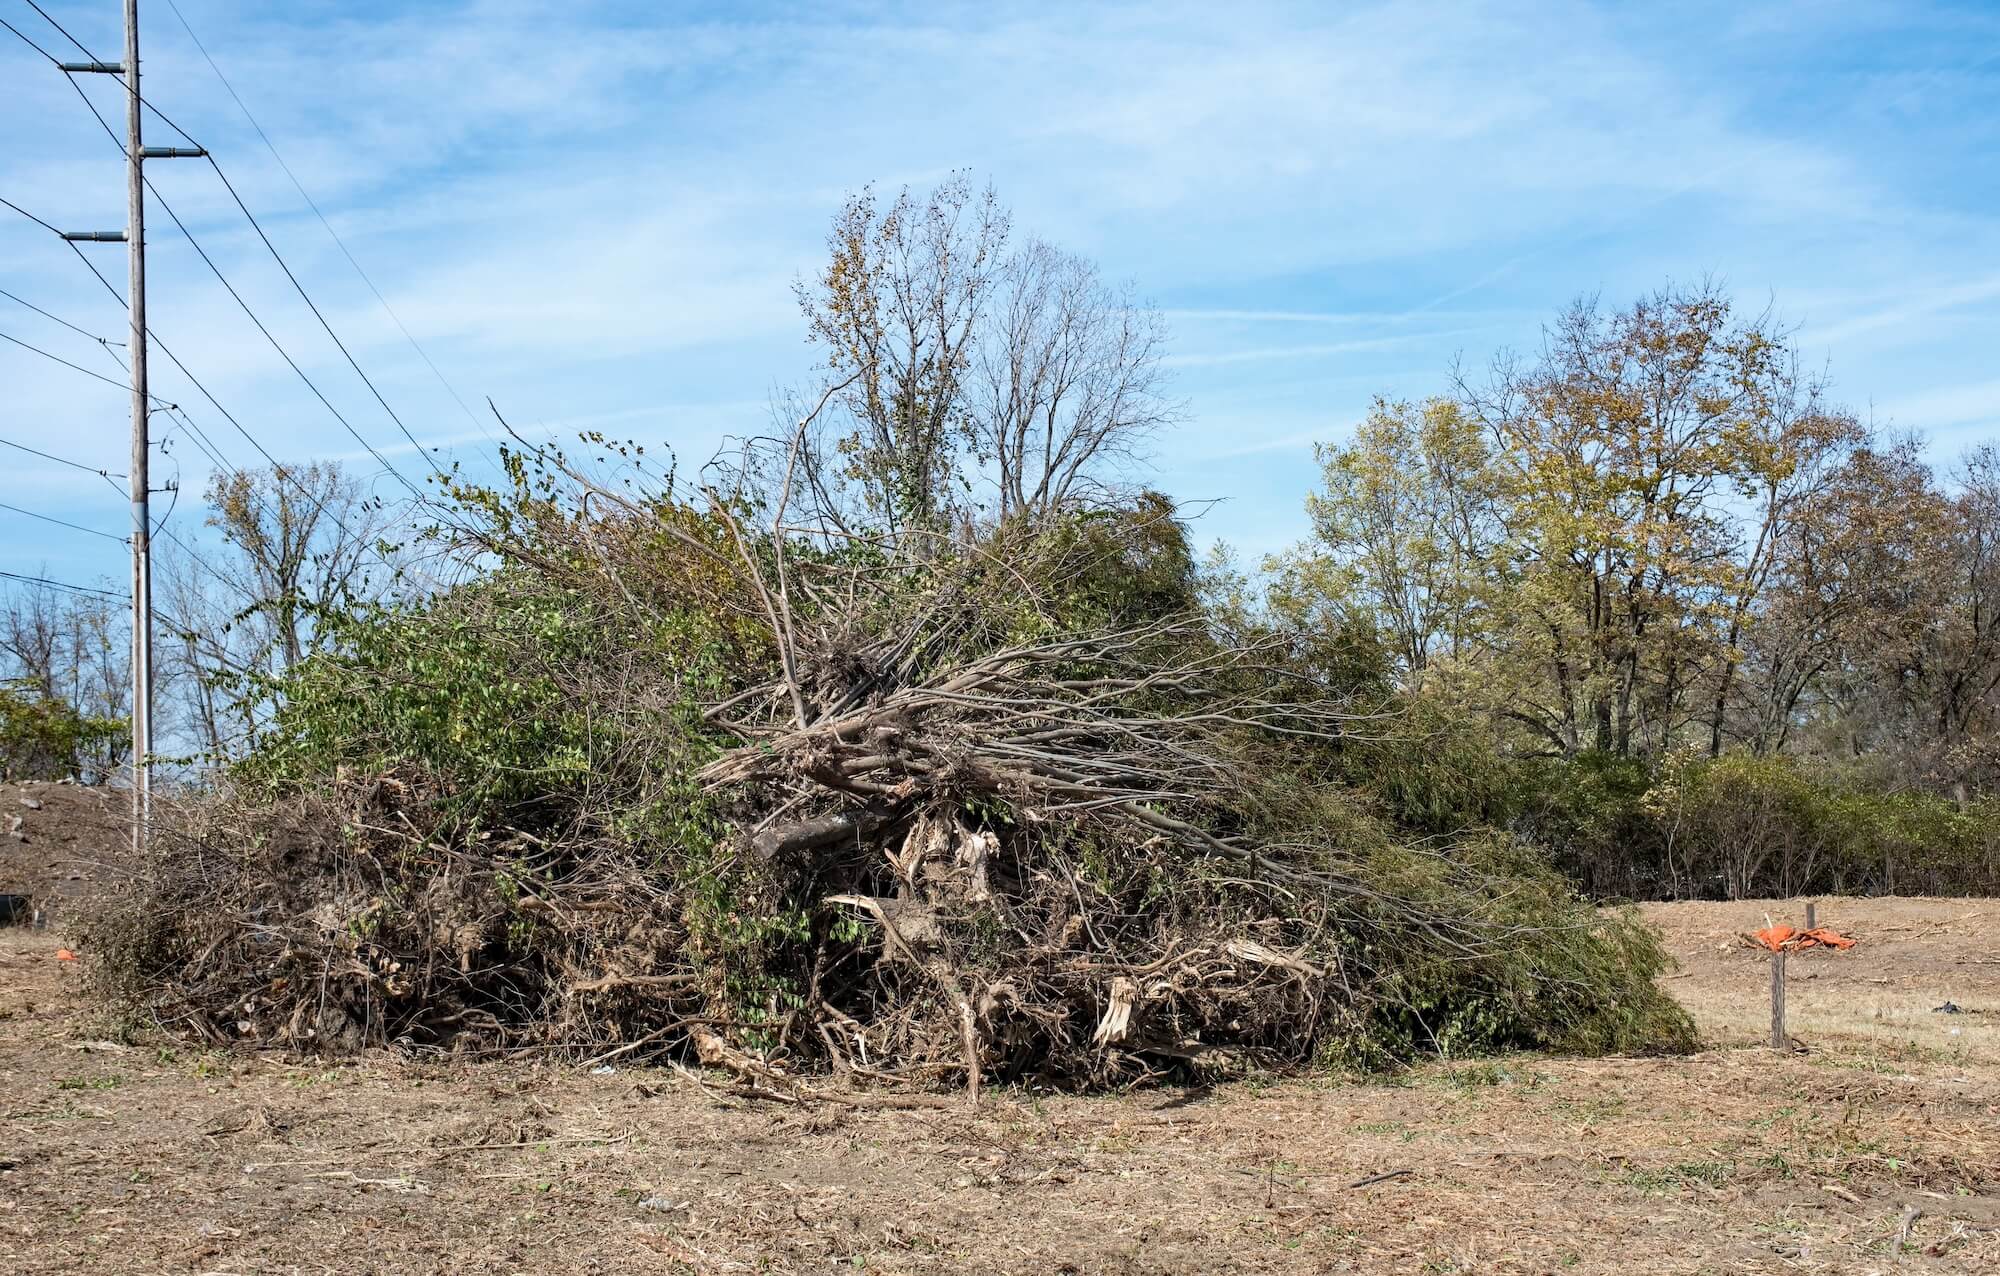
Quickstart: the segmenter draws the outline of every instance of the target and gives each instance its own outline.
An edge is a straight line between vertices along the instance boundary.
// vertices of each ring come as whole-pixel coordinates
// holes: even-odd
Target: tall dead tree
[[[972,441],[981,461],[991,465],[1000,519],[1023,517],[1037,522],[1082,500],[1104,497],[1107,472],[1130,465],[1149,438],[1178,419],[1179,408],[1165,397],[1161,356],[1167,335],[1160,315],[1104,282],[1091,262],[1035,239],[1006,261],[977,350],[972,406]]]

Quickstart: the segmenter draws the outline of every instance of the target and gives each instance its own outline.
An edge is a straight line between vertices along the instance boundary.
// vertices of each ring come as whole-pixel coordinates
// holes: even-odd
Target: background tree
[[[818,277],[795,287],[811,341],[824,347],[827,375],[843,387],[821,444],[806,455],[808,480],[823,499],[833,497],[844,482],[859,489],[864,513],[895,528],[911,525],[934,530],[948,524],[963,499],[954,461],[971,443],[965,390],[978,325],[999,272],[1010,223],[991,188],[976,192],[963,176],[954,176],[921,200],[906,187],[883,208],[869,188],[848,199],[828,236],[829,263]],[[836,511],[841,502],[821,500]]]
[[[787,400],[781,413],[788,441],[794,420],[814,420],[801,448],[767,448],[758,485],[765,494],[781,490],[843,535],[865,525],[890,535],[958,533],[980,517],[1038,523],[1062,513],[1119,503],[1115,478],[1139,459],[1152,435],[1179,419],[1180,407],[1167,397],[1162,360],[1167,328],[1158,313],[1105,281],[1091,262],[1035,239],[1009,251],[1011,219],[990,188],[979,192],[956,176],[924,196],[905,188],[884,207],[868,189],[851,198],[833,222],[826,269],[796,289],[811,341],[825,350],[824,375],[834,394],[823,412],[808,402]]]
[[[1740,414],[1728,437],[1736,499],[1745,511],[1738,520],[1736,564],[1725,591],[1724,629],[1720,635],[1721,665],[1710,714],[1709,755],[1718,757],[1729,734],[1748,632],[1770,600],[1777,575],[1802,570],[1810,579],[1810,565],[1788,561],[1788,555],[1809,543],[1820,518],[1838,518],[1837,502],[1820,499],[1834,489],[1843,466],[1869,436],[1853,414],[1826,406],[1822,381],[1800,377],[1795,354],[1780,350],[1762,365],[1765,375],[1750,382],[1749,410]],[[1753,715],[1748,739],[1755,751],[1766,750],[1779,723],[1767,712]],[[1777,701],[1767,686],[1761,700],[1767,709]],[[1793,682],[1804,669],[1791,669]],[[1811,610],[1792,617],[1806,620]]]
[[[1533,359],[1501,357],[1488,377],[1419,406],[1378,403],[1347,444],[1321,450],[1324,487],[1309,499],[1313,538],[1276,562],[1264,599],[1270,615],[1325,631],[1358,652],[1372,640],[1391,653],[1404,716],[1364,765],[1381,800],[1416,824],[1442,832],[1487,819],[1526,831],[1595,892],[1744,893],[1829,887],[1976,889],[2000,877],[2000,453],[1980,448],[1949,476],[1933,469],[1917,439],[1882,439],[1830,398],[1768,315],[1740,318],[1717,288],[1664,289],[1619,312],[1586,300],[1562,314]]]
[[[14,583],[0,601],[0,770],[9,778],[60,778],[68,775],[89,782],[106,779],[122,765],[130,750],[124,727],[130,712],[129,611],[121,599],[59,590],[37,584]]]
[[[1964,802],[1975,788],[1990,788],[1995,777],[1996,690],[2000,690],[2000,567],[1995,560],[1995,537],[2000,534],[2000,470],[1991,448],[1977,449],[1963,466],[1957,492],[1946,491],[1912,440],[1892,448],[1861,454],[1841,487],[1846,538],[1838,573],[1852,601],[1844,620],[1838,662],[1827,681],[1832,724],[1851,756],[1872,755],[1899,782],[1935,787]]]
[[[267,706],[264,689],[316,648],[320,618],[375,597],[394,574],[383,539],[395,518],[335,462],[314,462],[298,466],[217,473],[207,486],[207,525],[220,535],[220,553],[164,553],[159,574],[162,617],[168,628],[160,643],[163,679],[180,711],[180,726],[204,752],[217,756],[254,729]]]
[[[1594,302],[1577,304],[1551,329],[1539,362],[1524,367],[1502,362],[1485,388],[1460,382],[1467,404],[1490,428],[1502,472],[1507,543],[1505,587],[1521,606],[1512,646],[1545,664],[1553,694],[1542,710],[1545,733],[1566,752],[1585,747],[1622,755],[1639,746],[1656,750],[1678,726],[1695,683],[1724,657],[1708,620],[1736,593],[1738,537],[1724,505],[1752,464],[1752,445],[1779,429],[1774,417],[1791,414],[1788,359],[1767,320],[1733,323],[1729,303],[1713,288],[1660,291],[1620,314],[1605,315]]]
[[[1354,607],[1380,621],[1391,639],[1402,677],[1414,688],[1436,658],[1461,659],[1479,627],[1481,574],[1489,565],[1501,532],[1494,461],[1480,424],[1455,402],[1440,398],[1416,405],[1378,400],[1349,446],[1319,448],[1324,488],[1307,499],[1316,544],[1310,555],[1326,559],[1317,568]]]
[[[1008,258],[998,275],[987,318],[978,328],[969,408],[972,448],[980,464],[990,466],[997,495],[994,512],[1002,521],[1020,517],[1039,523],[1055,513],[1106,498],[1106,472],[1131,462],[1151,436],[1176,421],[1180,409],[1166,398],[1160,356],[1167,337],[1161,316],[1103,282],[1094,264],[1035,239]]]

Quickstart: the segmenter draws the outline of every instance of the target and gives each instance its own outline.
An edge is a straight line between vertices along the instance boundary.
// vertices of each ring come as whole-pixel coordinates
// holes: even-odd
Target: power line
[[[447,478],[431,458],[429,453],[395,412],[304,289],[291,269],[213,157],[209,154],[208,159],[217,176],[305,303],[351,366],[392,420],[406,439],[440,479]],[[386,466],[390,463],[370,446],[369,451]]]
[[[174,460],[174,475],[160,488],[152,490],[168,492],[171,496],[167,511],[157,519],[148,521],[148,536],[158,534],[176,509],[181,489],[181,471],[177,460]]]
[[[361,265],[280,153],[272,140],[230,82],[173,0],[167,0],[168,5],[225,90],[301,197],[405,338],[470,421],[492,442],[498,444],[480,416],[473,412],[393,309],[381,291]]]
[[[154,344],[209,403],[258,453],[282,481],[288,482],[310,503],[350,537],[356,535],[338,515],[326,509],[321,499],[292,473],[292,468],[283,464],[231,413],[217,400],[204,383],[197,378],[168,346],[149,330],[149,336]],[[176,406],[180,419],[207,445],[206,449],[222,470],[231,471],[238,469],[220,456],[220,449],[184,411]]]
[[[215,401],[201,384],[172,353],[148,326],[147,336],[174,362],[176,366],[210,401],[227,418],[262,452],[262,449],[221,405]],[[124,296],[111,281],[107,279],[93,262],[71,241],[63,240],[66,244],[121,308],[130,308]],[[4,197],[0,197],[1,204],[61,238],[62,234],[60,229]],[[113,352],[113,359],[117,357]],[[265,453],[268,460],[269,454]]]
[[[154,344],[209,403],[253,448],[281,481],[288,482],[319,512],[323,514],[351,538],[356,535],[338,515],[326,509],[323,501],[292,473],[292,468],[280,462],[213,394],[186,366],[172,350],[149,329],[149,336]],[[223,470],[233,471],[237,468],[219,457],[220,449],[183,410],[179,410],[180,419],[208,445],[212,456]]]
[[[250,590],[240,581],[232,579],[214,566],[190,545],[171,531],[163,527],[160,533],[184,552],[192,562],[205,571],[224,587],[239,594],[250,594]]]
[[[171,516],[172,510],[171,505],[167,515],[163,516],[155,531],[176,545],[196,564],[220,582],[232,588],[240,588],[239,583],[232,580],[209,562],[201,553],[166,526],[167,518]],[[103,477],[108,481],[115,477],[121,479],[124,475],[113,475],[106,470],[96,468],[42,451],[1,437],[0,445],[17,449],[72,468]],[[0,505],[0,507],[52,522],[56,522],[69,527],[78,526],[10,506]],[[86,531],[93,529],[79,528]],[[101,532],[96,534],[109,535]]]
[[[91,62],[99,61],[95,55],[34,0],[24,0],[33,9]],[[199,143],[172,119],[168,117],[144,96],[138,96],[139,104],[183,138],[189,145],[199,149]],[[60,67],[60,61],[42,50],[26,37],[21,36],[26,41],[46,58]],[[132,95],[134,91],[128,82],[121,77],[118,82],[128,95]],[[19,31],[9,26],[19,36]]]
[[[131,387],[12,336],[4,332],[0,332],[0,340],[4,340],[38,355],[79,372],[89,377],[129,391]]]
[[[73,74],[64,71],[65,78],[72,89],[84,103],[123,155],[127,154],[126,144],[116,134],[98,111],[96,107]]]
[[[5,446],[88,473],[99,475],[109,479],[122,479],[128,477],[123,474],[114,474],[107,469],[93,466],[71,460],[4,438],[0,438],[0,446]]]
[[[162,406],[194,435],[197,445],[218,469],[228,471],[236,468],[222,453],[219,447],[186,412],[179,404],[166,403]],[[46,311],[1,288],[0,294],[8,297],[56,322],[98,342],[117,365],[123,370],[127,367],[123,359],[119,357],[114,347],[121,347],[125,343],[115,342],[97,336]],[[85,265],[120,305],[124,305],[123,297],[88,258],[78,251],[79,260]],[[165,346],[149,328],[148,335],[175,364],[205,396],[206,390]],[[33,222],[52,230],[56,229],[10,201],[0,198],[0,202]],[[92,470],[91,472],[103,474],[108,472],[101,470]],[[75,244],[65,244],[75,250]],[[218,410],[228,414],[216,404]],[[49,457],[48,459],[61,460],[61,458]],[[0,443],[7,443],[5,439],[0,439]],[[38,452],[37,454],[47,456],[47,454]],[[9,443],[8,446],[21,446]],[[74,462],[62,462],[74,465]],[[117,478],[127,477],[121,474]],[[256,441],[252,439],[253,447]],[[34,449],[22,449],[32,451]]]
[[[78,585],[45,577],[26,575],[0,570],[0,577],[39,587],[48,588],[79,595],[107,598],[122,602],[128,599],[127,594],[97,588]],[[160,609],[157,614],[184,637],[195,636],[194,628],[169,612]],[[235,671],[244,671],[244,666],[229,659],[225,653],[215,649],[212,638],[210,657]]]
[[[43,577],[23,575],[0,569],[0,578],[4,578],[79,594],[99,596],[121,600],[125,599],[127,595],[101,589],[76,585]]]
[[[63,319],[5,289],[0,289],[1,295],[68,329],[107,347],[114,346],[124,346],[124,342],[115,342],[95,334],[77,325]]]
[[[140,92],[139,22],[137,0],[123,0],[123,58],[118,64],[103,62],[34,0],[27,5],[89,59],[86,63],[61,62],[9,22],[6,29],[55,66],[127,162],[127,224],[123,233],[66,234],[33,217],[73,247],[78,239],[126,241],[130,268],[130,295],[124,298],[131,330],[132,459],[129,483],[134,526],[128,539],[2,502],[0,509],[131,546],[133,552],[132,721],[134,851],[143,850],[150,812],[153,682],[151,662],[152,592],[150,582],[151,542],[177,509],[179,466],[175,463],[174,501],[157,524],[148,516],[149,425],[156,397],[147,392],[147,364],[152,335],[145,319],[145,195],[150,192],[246,316],[341,425],[422,503],[423,495],[351,425],[278,340],[196,238],[144,171],[144,159],[209,156],[186,131],[144,100]],[[216,174],[342,354],[412,445],[422,448],[336,334],[221,169],[211,161]],[[72,72],[118,73],[127,95],[124,136],[122,142]],[[193,149],[142,146],[143,111],[148,109],[185,138]],[[19,339],[0,334],[13,344],[111,384],[119,384]],[[221,579],[221,575],[178,536],[165,532],[195,562]],[[78,250],[77,255],[115,298],[118,290]],[[62,460],[25,445],[12,445],[30,453]],[[322,514],[326,506],[300,485]],[[175,363],[199,387],[199,383],[176,358]],[[230,417],[247,438],[255,439]]]
[[[60,33],[67,40],[88,58],[94,59],[94,55],[79,42],[55,19],[34,0],[25,0],[28,6],[32,9]]]
[[[163,536],[181,549],[189,559],[219,581],[233,589],[241,589],[238,582],[233,581],[215,567],[198,551],[165,525],[173,510],[171,503],[167,514],[162,516],[158,525],[152,529],[154,534]],[[0,438],[0,445],[14,447],[57,462],[100,475],[110,482],[112,477],[104,470],[91,470],[86,466]],[[9,509],[51,522],[61,521],[10,506],[0,506]],[[179,488],[177,477],[174,487],[177,502]],[[114,490],[124,493],[112,483]],[[64,526],[74,527],[77,525],[64,523]]]
[[[331,402],[312,379],[308,376],[297,362],[271,332],[262,320],[248,304],[193,235],[171,205],[157,189],[149,176],[143,179],[146,188],[169,216],[211,272],[225,288],[257,329],[280,355],[299,378],[327,409],[350,435],[375,459],[380,463],[389,474],[393,476],[419,501],[423,501],[423,493],[412,483],[367,440],[346,418]],[[123,142],[119,141],[115,132],[103,117],[94,104],[75,81],[73,76],[65,75],[71,86],[112,141],[124,154],[125,148]],[[288,267],[284,266],[283,259],[279,257],[280,264],[302,297],[306,297],[307,302],[329,334],[333,335],[331,327],[306,295]],[[86,57],[95,58],[93,54],[51,18],[50,22],[84,53]],[[28,214],[10,201],[6,201],[8,206],[30,217],[60,235],[61,231],[38,218],[32,218],[32,214]],[[355,363],[351,355],[335,335],[334,340],[350,363],[359,372],[359,365]],[[36,46],[16,29],[9,24],[7,28],[20,36],[45,57],[50,57],[47,53]],[[258,234],[276,257],[277,251],[263,234],[261,226],[257,226]],[[415,441],[399,418],[395,418],[392,410],[391,415],[406,436],[415,444]],[[366,375],[362,374],[364,382],[368,383],[371,391],[375,393],[378,400],[383,402],[383,407],[387,408],[386,401],[382,401],[379,391],[375,391],[372,382],[367,382]],[[194,142],[193,138],[167,120],[169,124],[177,130],[182,132],[182,136],[199,149],[199,144]],[[230,186],[230,193],[248,217],[248,208],[243,208],[242,201],[235,193],[234,188]],[[223,179],[225,186],[229,185],[225,176]],[[255,219],[251,217],[252,225],[256,226]],[[220,177],[221,172],[218,166],[216,170]],[[34,0],[28,0],[32,8]],[[161,119],[166,120],[165,115],[160,115]],[[419,444],[419,452],[423,451]],[[38,7],[37,12],[43,12]],[[160,113],[155,109],[155,115]],[[178,367],[179,360],[175,360]],[[55,63],[54,58],[49,59]],[[76,247],[72,242],[71,247]],[[433,471],[437,468],[434,464]],[[43,17],[49,16],[44,13]]]
[[[289,482],[317,511],[327,517],[345,534],[355,538],[355,532],[335,513],[325,508],[323,501],[293,475],[290,469],[278,461],[234,414],[230,412],[149,325],[146,335],[207,401],[253,448],[266,462],[281,481]],[[82,263],[121,307],[126,305],[125,297],[73,243],[64,241]],[[168,404],[169,408],[179,413],[182,420],[209,444],[211,458],[225,471],[237,468],[220,457],[220,450],[179,406]],[[1,196],[0,203],[60,237],[61,230]]]
[[[177,409],[173,415],[177,417],[179,426],[184,427],[194,440],[196,446],[219,471],[232,472],[238,468],[229,462],[221,453],[219,448],[193,420],[182,409]]]
[[[181,549],[189,559],[220,582],[232,588],[242,588],[239,583],[230,579],[205,558],[201,553],[166,526],[166,520],[174,510],[172,505],[154,530],[156,534],[163,536]],[[166,409],[191,431],[197,439],[197,444],[220,471],[231,471],[235,469],[219,452],[198,425],[178,405],[167,404]],[[26,452],[103,477],[122,497],[126,493],[112,481],[113,476],[107,471],[92,468],[0,437],[0,444]],[[318,512],[329,519],[351,537],[353,533],[338,516],[326,508],[310,490],[295,481],[300,491],[315,507]],[[15,509],[16,512],[53,522],[61,522],[29,511]],[[180,628],[186,627],[164,612],[159,612],[163,617]],[[289,474],[274,462],[274,469],[289,479]],[[76,527],[65,522],[64,526]],[[98,531],[97,535],[109,535]],[[10,510],[16,507],[4,506]],[[115,477],[127,477],[121,474]],[[178,494],[176,485],[176,503]]]
[[[0,502],[0,510],[5,510],[59,526],[112,540],[122,544],[129,543],[128,538],[66,521],[55,517]]]
[[[363,370],[305,289],[211,154],[189,134],[142,98],[138,99],[207,158],[217,176],[297,292],[344,357],[400,431],[441,480],[446,477]],[[346,419],[273,335],[207,253],[148,176],[143,183],[204,262],[270,344],[351,436],[421,503],[424,494]],[[72,75],[65,72],[67,80],[122,154],[125,146]],[[88,58],[97,60],[92,52],[31,0],[26,1]]]
[[[383,467],[385,472],[392,475],[421,502],[423,498],[422,493],[403,476],[399,470],[358,432],[333,405],[291,357],[249,306],[192,235],[182,220],[149,179],[145,179],[146,186],[173,220],[183,235],[196,250],[211,271],[231,294],[247,315],[279,353],[342,425]],[[236,417],[225,408],[208,389],[156,334],[148,327],[146,334],[174,364],[177,368],[209,402],[252,446],[269,464],[277,477],[292,484],[297,490],[318,513],[324,515],[335,526],[350,537],[354,537],[355,533],[338,514],[327,508],[325,502],[309,488],[295,477],[288,468],[279,463],[276,459]],[[239,194],[216,163],[210,158],[218,177],[229,191],[239,208],[250,221],[270,252],[284,270],[294,287],[312,310],[324,329],[335,342],[356,372],[395,422],[404,435],[422,455],[424,450],[401,420],[389,406],[379,391],[338,337],[284,260],[261,226],[250,212]],[[119,293],[117,289],[73,242],[64,237],[60,229],[29,212],[11,201],[0,199],[0,203],[62,238],[65,243],[107,291],[122,305],[126,304],[125,298]],[[197,444],[211,460],[222,470],[229,471],[235,468],[222,455],[220,450],[201,428],[178,404],[164,404],[165,408],[177,417],[195,437]],[[142,96],[138,95],[127,80],[120,80],[121,84],[139,105],[150,111],[198,150],[203,150],[189,133]],[[65,70],[65,76],[93,116],[122,153],[126,153],[127,148],[119,139],[97,109],[72,76]],[[31,8],[33,8],[87,58],[96,61],[95,55],[43,9],[32,0],[27,0]],[[162,527],[162,531],[205,568],[220,579],[226,579],[182,541]],[[7,28],[45,58],[60,68],[62,64],[11,24],[4,24]],[[118,359],[107,343],[105,348],[115,361],[123,365],[123,361]],[[433,463],[430,467],[443,478],[442,471]],[[429,363],[428,356],[418,347],[419,354]],[[433,365],[433,372],[443,378]],[[186,27],[185,18],[177,13]],[[87,369],[76,369],[90,375]],[[46,315],[48,313],[31,306]],[[372,281],[367,281],[372,289]],[[206,58],[206,49],[202,49]],[[358,272],[358,263],[354,263]],[[446,388],[451,389],[447,381]],[[341,244],[344,253],[345,245]],[[351,262],[353,257],[348,253]],[[384,301],[385,310],[388,304]],[[414,338],[410,339],[415,346]],[[465,406],[460,399],[461,407]],[[296,178],[292,177],[296,186]],[[77,366],[70,363],[71,368]],[[232,97],[235,92],[231,89]],[[220,79],[219,68],[217,74]],[[252,122],[255,127],[254,116]],[[378,300],[380,295],[377,289]],[[192,39],[191,28],[189,32]],[[30,303],[21,302],[25,305]],[[453,395],[457,397],[454,390]]]
[[[44,228],[59,236],[63,233],[58,228],[27,211],[11,201],[0,196],[0,204],[33,221]]]
[[[201,431],[187,415],[184,409],[177,404],[167,402],[163,402],[154,410],[167,412],[171,416],[177,417],[198,435],[201,435]],[[129,366],[126,362],[117,352],[116,347],[122,347],[126,343],[111,342],[101,338],[92,338],[99,341],[104,351],[121,370],[129,373]],[[225,469],[231,468],[229,464],[203,443],[202,449],[218,467]],[[108,479],[112,476],[105,470],[92,470],[91,472],[102,474]],[[18,447],[21,445],[9,443],[6,439],[0,439],[0,443]],[[164,452],[166,440],[162,438],[161,445]],[[118,489],[121,495],[128,495],[123,489]],[[120,473],[117,478],[124,478],[129,477]],[[75,465],[75,462],[63,462],[67,464]],[[61,460],[61,458],[50,457],[49,459]],[[46,452],[36,454],[47,456]],[[66,323],[65,326],[75,327]],[[156,338],[153,344],[158,344]],[[63,322],[59,318],[56,322]],[[85,264],[89,265],[87,258]],[[32,451],[34,449],[22,449]],[[0,294],[5,292],[1,289]],[[50,318],[55,319],[51,314]],[[86,332],[84,335],[91,335]]]
[[[146,179],[146,185],[200,257],[270,344],[350,435],[415,497],[421,502],[424,494],[394,467],[339,411],[278,341],[192,235],[172,207],[159,194],[150,179]]]
[[[4,27],[52,64],[60,65],[59,60],[45,50],[31,38],[5,19],[0,19],[0,27]]]

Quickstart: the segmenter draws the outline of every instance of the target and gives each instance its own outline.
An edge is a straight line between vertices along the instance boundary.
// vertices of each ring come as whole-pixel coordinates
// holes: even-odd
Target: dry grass
[[[2000,979],[2000,948],[1990,938],[2000,932],[2000,900],[1842,900],[1820,902],[1819,923],[1863,934],[1866,944],[1846,955],[1811,949],[1788,958],[1788,1029],[1802,1041],[1847,1047],[1864,1042],[1888,1051],[1912,1048],[1969,1060],[2000,1061],[2000,1004],[1992,1003],[1989,992]],[[1797,904],[1675,904],[1652,906],[1648,917],[1663,928],[1683,967],[1668,984],[1716,1045],[1764,1041],[1770,1032],[1768,998],[1741,994],[1757,982],[1754,967],[1768,958],[1741,945],[1738,931],[1761,927],[1765,913],[1798,925],[1802,915]],[[1933,1011],[1947,1000],[1976,1010],[1977,989],[1987,990],[1986,1012],[1943,1016]]]
[[[1283,1082],[1091,1099],[991,1091],[979,1109],[752,1103],[680,1074],[370,1060],[347,1065],[97,1042],[109,1029],[72,1003],[77,969],[53,960],[53,936],[9,931],[0,940],[0,1271],[29,1273],[996,1272],[1984,1272],[2000,1264],[2000,1044],[1993,1013],[1931,1014],[1947,997],[1972,1013],[2000,1009],[2000,976],[1979,935],[2000,901],[1830,901],[1822,918],[1861,936],[1858,949],[1794,960],[1793,1025],[1811,1053],[1780,1057],[1756,1045],[1766,1031],[1762,959],[1728,942],[1780,905],[1668,905],[1650,910],[1685,965],[1671,982],[1716,1046],[1691,1058],[1580,1061],[1527,1057],[1429,1066],[1390,1083]],[[1910,1206],[1920,1210],[1899,1256],[1893,1241]]]

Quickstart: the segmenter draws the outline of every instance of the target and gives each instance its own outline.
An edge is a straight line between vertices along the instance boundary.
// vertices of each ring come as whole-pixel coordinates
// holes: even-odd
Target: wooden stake
[[[1805,920],[1805,929],[1811,930],[1816,928],[1816,905],[1814,901],[1808,901],[1806,905]]]
[[[1771,1004],[1771,1045],[1774,1050],[1789,1051],[1789,1041],[1786,1029],[1785,953],[1781,950],[1772,953],[1770,986]]]

